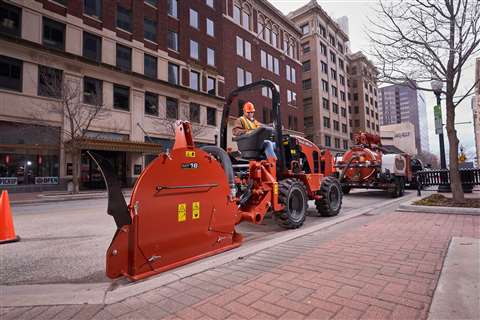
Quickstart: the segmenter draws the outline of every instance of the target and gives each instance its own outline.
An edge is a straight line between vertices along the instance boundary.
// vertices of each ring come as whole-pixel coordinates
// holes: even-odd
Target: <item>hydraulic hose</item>
[[[211,154],[220,161],[228,180],[229,185],[232,196],[235,196],[236,192],[236,188],[235,184],[233,167],[229,156],[227,152],[221,148],[214,146],[204,146],[200,149]]]

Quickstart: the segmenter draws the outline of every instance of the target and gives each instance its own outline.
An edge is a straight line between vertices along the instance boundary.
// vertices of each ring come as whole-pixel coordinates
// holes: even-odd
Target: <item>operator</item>
[[[232,132],[234,136],[240,136],[248,133],[264,125],[257,121],[254,116],[255,112],[255,105],[251,102],[246,102],[243,106],[243,115],[236,120],[233,127]],[[263,146],[267,158],[272,158],[277,161],[277,157],[274,150],[276,144],[269,140],[265,140]]]

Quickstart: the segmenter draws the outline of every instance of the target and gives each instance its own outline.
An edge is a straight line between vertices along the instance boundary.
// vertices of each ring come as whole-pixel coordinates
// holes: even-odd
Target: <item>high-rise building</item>
[[[303,135],[303,117],[301,75],[301,65],[299,57],[300,38],[301,34],[298,28],[277,9],[266,0],[240,1],[221,1],[227,3],[224,12],[223,37],[223,52],[226,95],[234,89],[240,86],[264,79],[270,80],[277,85],[280,95],[280,105],[283,125],[286,131]],[[249,101],[254,102],[256,109],[256,117],[260,122],[268,124],[274,120],[272,112],[272,92],[266,88],[260,89],[239,95],[236,105],[231,106],[230,115],[234,117],[241,116],[244,102]],[[232,147],[236,149],[236,144],[227,139]],[[231,130],[227,130],[229,137],[231,137]],[[233,125],[233,117],[228,124]]]
[[[348,105],[350,127],[352,134],[359,131],[372,133],[377,135],[380,133],[379,128],[379,114],[377,98],[378,94],[377,77],[378,71],[371,61],[361,52],[348,55],[349,67],[349,107]]]
[[[288,14],[289,18],[299,27],[302,33],[300,54],[302,65],[302,78],[305,136],[319,146],[341,151],[348,149],[349,143],[349,131],[347,89],[347,55],[346,44],[348,40],[348,36],[332,18],[314,1],[310,1],[308,4]]]
[[[480,58],[477,58],[476,61],[475,76],[475,80],[477,84],[474,95],[472,98],[472,106],[474,130],[475,139],[476,153],[476,159],[477,167],[480,167]]]
[[[427,121],[426,102],[423,92],[417,90],[405,83],[402,85],[392,85],[380,88],[378,100],[379,108],[380,125],[386,125],[398,123],[409,122],[415,126],[415,141],[418,152],[424,151],[429,152],[428,127]]]

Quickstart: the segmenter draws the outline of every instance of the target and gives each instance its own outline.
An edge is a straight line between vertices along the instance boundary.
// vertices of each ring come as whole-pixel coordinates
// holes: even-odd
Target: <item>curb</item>
[[[416,197],[416,198],[407,202],[403,203],[395,210],[401,212],[414,212],[423,213],[444,214],[467,215],[480,215],[480,208],[472,208],[452,207],[430,206],[413,205],[412,203],[418,200],[422,199],[422,197]]]
[[[50,305],[102,304],[110,304],[118,302],[130,297],[135,296],[182,279],[222,265],[283,243],[321,230],[368,213],[381,208],[400,202],[403,198],[396,198],[367,208],[350,211],[348,215],[337,217],[322,223],[293,230],[286,230],[280,236],[258,243],[247,243],[238,248],[168,271],[146,280],[130,283],[123,279],[117,282],[89,284],[56,284],[34,285],[0,286],[1,306],[6,307],[16,307]]]
[[[104,199],[108,198],[108,192],[102,192],[100,193],[92,193],[70,194],[48,195],[49,194],[43,195],[39,195],[37,198],[25,200],[11,200],[10,203],[16,205],[24,205],[40,203],[46,203],[62,201],[86,200],[91,199]],[[124,197],[129,197],[131,194],[131,190],[123,192]]]

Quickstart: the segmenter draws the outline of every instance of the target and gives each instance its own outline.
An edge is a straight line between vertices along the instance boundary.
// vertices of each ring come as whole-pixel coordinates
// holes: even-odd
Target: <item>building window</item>
[[[340,129],[340,125],[338,121],[334,120],[333,121],[333,126],[335,131],[339,131]]]
[[[340,91],[340,96],[342,101],[346,101],[346,96],[344,91]]]
[[[300,46],[302,46],[302,50],[303,54],[305,54],[309,52],[310,52],[310,46],[308,42],[304,43]]]
[[[340,140],[339,138],[335,138],[334,140],[335,146],[335,148],[339,149],[340,147]]]
[[[320,24],[319,23],[320,32],[322,36],[322,37],[326,38],[326,30],[325,26],[324,26]]]
[[[131,32],[131,28],[132,14],[131,10],[130,10],[119,5],[117,5],[117,12],[116,27],[120,28],[126,31]]]
[[[100,106],[103,104],[103,92],[102,88],[104,83],[100,80],[88,77],[84,77],[83,86],[84,84],[83,93],[83,102],[87,104],[93,105]]]
[[[211,66],[215,66],[215,50],[210,48],[207,48],[207,64]]]
[[[144,38],[151,41],[156,42],[156,35],[157,25],[155,21],[150,20],[146,18],[144,18]]]
[[[145,0],[145,2],[155,7],[157,7],[158,3],[158,0]]]
[[[343,107],[341,109],[341,115],[344,117],[346,117],[346,109],[347,108]]]
[[[359,113],[359,107],[358,106],[354,106],[354,113],[357,114]]]
[[[175,64],[169,62],[168,65],[168,82],[172,84],[178,85],[179,83],[179,66]]]
[[[239,24],[241,23],[241,9],[237,6],[233,6],[233,18],[236,23]]]
[[[328,66],[325,62],[321,61],[321,69],[324,74],[328,74]]]
[[[339,112],[338,108],[338,104],[334,103],[332,103],[332,111],[336,114],[340,113]]]
[[[194,28],[198,29],[198,12],[190,8],[189,21],[190,26]]]
[[[342,70],[344,70],[344,61],[343,60],[339,58],[338,60],[339,62],[339,68]]]
[[[325,110],[329,110],[329,100],[325,98],[322,98],[322,105]]]
[[[311,70],[311,64],[310,60],[308,60],[302,63],[302,68],[303,72],[307,72]]]
[[[341,75],[339,75],[340,84],[344,86],[345,86],[345,77]]]
[[[330,51],[330,58],[331,62],[336,63],[336,54],[334,52]]]
[[[145,92],[145,111],[144,109],[145,114],[151,115],[158,116],[158,95],[154,93],[150,92]]]
[[[343,133],[347,133],[347,125],[346,124],[342,124],[342,131]]]
[[[337,74],[336,69],[335,71],[332,67],[331,69],[331,77],[335,80],[337,80]]]
[[[331,45],[335,47],[336,43],[335,42],[335,37],[331,34],[329,34],[329,41]]]
[[[199,59],[199,53],[198,42],[194,41],[195,40],[190,40],[190,57],[197,60]]]
[[[296,104],[296,93],[290,90],[287,90],[287,100],[288,104],[295,106]]]
[[[207,7],[208,6],[212,8],[214,8],[214,0],[206,0]]]
[[[190,72],[190,87],[193,91],[194,90],[198,91],[200,87],[200,73],[192,70]]]
[[[332,93],[334,97],[338,97],[338,92],[337,87],[336,87],[332,85]]]
[[[57,49],[64,50],[65,46],[65,24],[43,17],[43,44],[48,47]]]
[[[322,80],[322,88],[324,92],[328,92],[329,91],[328,82],[324,80]]]
[[[23,61],[4,56],[0,56],[0,88],[18,91],[22,91],[22,73]]]
[[[190,103],[189,110],[189,120],[193,123],[200,123],[200,105],[196,103]]]
[[[178,52],[178,35],[176,32],[169,30],[168,33],[167,37],[168,37],[167,45],[169,49],[173,50]]]
[[[360,122],[359,119],[355,119],[355,127],[359,127],[360,126]]]
[[[325,135],[325,145],[326,147],[330,147],[331,145],[331,137],[329,135]]]
[[[144,72],[145,76],[155,79],[157,78],[157,58],[153,56],[146,54],[144,54]]]
[[[178,0],[167,0],[168,15],[175,18],[178,18]]]
[[[129,87],[114,84],[113,95],[113,106],[115,109],[119,109],[127,111],[129,110],[129,97],[130,99],[129,91]]]
[[[102,14],[102,0],[84,0],[84,13],[88,15],[92,16],[96,18],[101,18]]]
[[[39,96],[52,97],[57,98],[61,97],[62,92],[63,80],[63,74],[62,70],[47,67],[43,66],[39,66],[38,93]]]
[[[323,117],[323,126],[326,128],[330,128],[330,118],[328,117]]]
[[[100,37],[87,32],[83,32],[83,56],[86,58],[99,62],[101,61],[101,55],[102,49],[101,51],[102,42],[101,44],[102,38]]]
[[[249,30],[250,28],[250,14],[244,11],[243,10],[242,17],[242,25],[245,29]]]
[[[132,51],[131,53],[131,48],[126,47],[117,43],[116,48],[116,66],[122,70],[129,71],[131,70],[131,57]]]
[[[166,118],[169,119],[178,119],[178,100],[173,98],[167,97],[166,100]]]
[[[15,36],[20,37],[21,33],[21,9],[15,6],[7,4],[2,1],[0,4],[0,33],[2,33]]]
[[[320,43],[321,53],[325,56],[327,56],[327,49],[326,45],[321,42]]]
[[[272,32],[272,43],[271,41],[272,47],[273,45],[276,49],[278,46],[278,34],[276,32]]]
[[[301,26],[300,27],[301,31],[303,35],[307,35],[310,31],[308,22],[307,24],[305,24]]]
[[[241,68],[237,67],[237,86],[239,87],[252,83],[252,76],[251,72],[249,72]]]
[[[211,107],[207,107],[207,125],[216,126],[216,109]]]
[[[308,90],[311,89],[311,85],[312,85],[311,79],[305,79],[307,80],[303,80],[302,83],[302,87],[304,90]]]
[[[216,95],[216,79],[211,77],[207,77],[207,93],[211,95]]]
[[[346,150],[348,149],[348,140],[343,140],[343,149]]]
[[[212,36],[210,37],[214,37],[215,33],[214,30],[214,22],[211,20],[207,18],[206,21],[207,31],[207,35]]]

